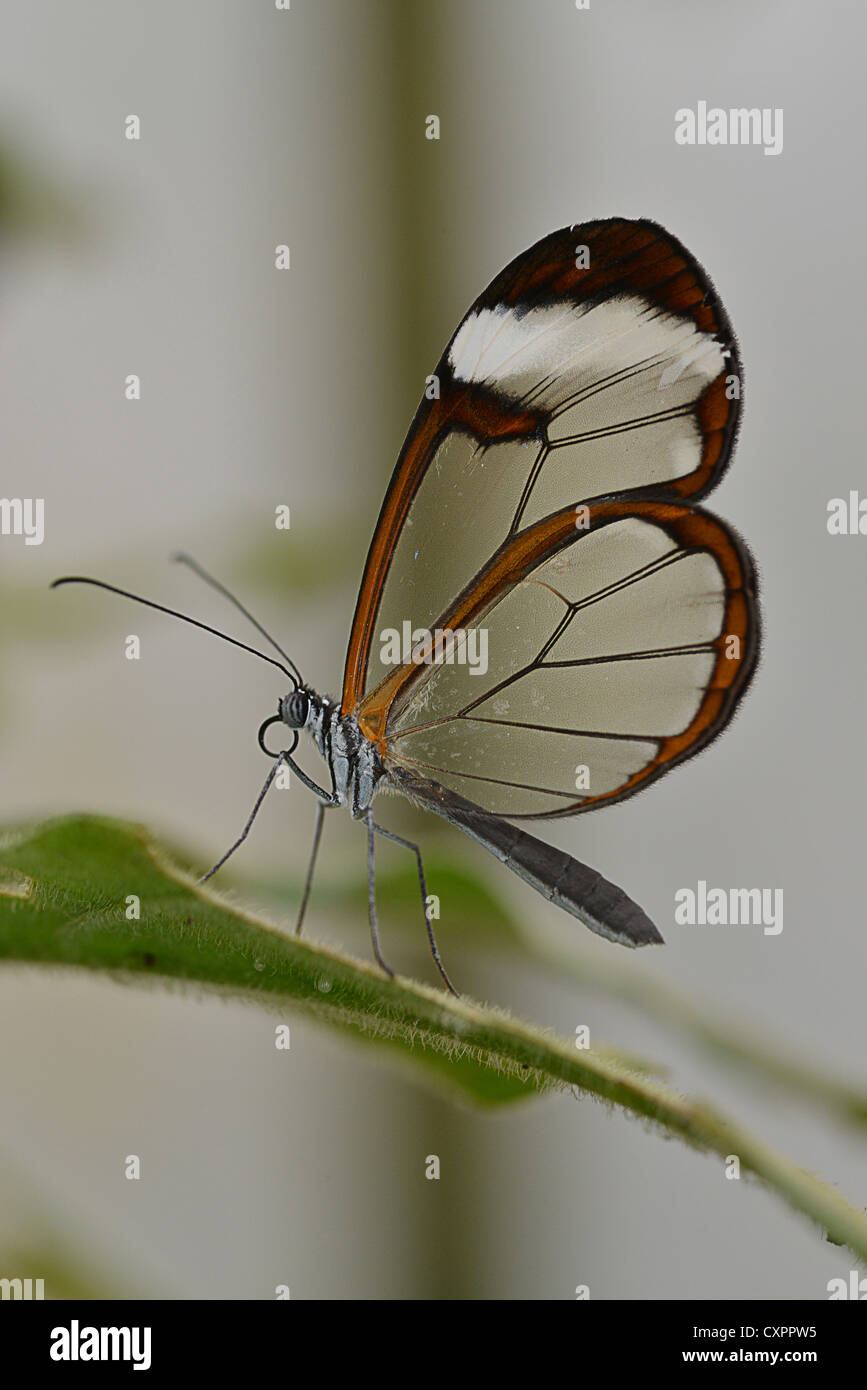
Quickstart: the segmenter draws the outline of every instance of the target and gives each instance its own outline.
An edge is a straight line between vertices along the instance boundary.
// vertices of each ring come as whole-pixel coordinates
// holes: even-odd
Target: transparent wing
[[[727,722],[754,668],[759,633],[754,574],[747,548],[731,530],[694,504],[721,477],[731,451],[739,410],[740,378],[733,334],[705,274],[680,244],[653,223],[612,221],[565,229],[540,242],[498,276],[465,316],[437,368],[432,398],[422,402],[393,475],[371,546],[349,643],[342,701],[405,790],[411,778],[441,786],[491,814],[511,817],[567,815],[627,796],[706,744]]]
[[[545,521],[515,539],[445,616],[427,651],[397,670],[362,709],[362,729],[379,744],[387,765],[435,781],[490,813],[513,817],[570,815],[629,795],[705,745],[726,723],[751,674],[755,662],[758,629],[752,565],[743,544],[727,527],[704,511],[677,504],[647,501],[591,503],[588,530],[576,531],[570,511]]]
[[[704,271],[676,240],[653,222],[614,219],[561,229],[520,256],[494,280],[469,310],[444,353],[426,397],[421,403],[393,474],[368,555],[349,643],[343,689],[343,713],[356,709],[389,673],[394,657],[383,659],[384,643],[395,630],[429,628],[507,538],[567,505],[603,495],[701,498],[719,479],[731,452],[739,411],[740,375],[731,327]]]

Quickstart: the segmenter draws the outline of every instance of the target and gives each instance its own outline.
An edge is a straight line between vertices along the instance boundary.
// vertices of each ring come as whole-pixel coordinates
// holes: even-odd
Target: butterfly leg
[[[394,978],[395,973],[387,964],[382,956],[379,939],[375,893],[375,876],[374,849],[376,828],[374,823],[372,811],[367,811],[366,820],[368,832],[368,894],[369,916],[373,952],[380,966],[389,977]]]
[[[317,814],[315,826],[313,844],[307,870],[304,888],[295,928],[296,935],[300,935],[309,898],[322,831],[324,815],[329,803],[318,801],[317,806]]]
[[[229,849],[208,872],[199,879],[198,883],[204,883],[214,875],[236,851],[247,837],[267,793],[270,789],[280,767],[284,761],[284,756],[282,752],[275,762],[262,789],[259,794],[250,815],[240,836]]]
[[[283,757],[287,764],[307,788],[317,796],[317,817],[314,832],[314,840],[308,865],[304,888],[295,928],[295,934],[300,935],[311,889],[321,836],[325,809],[342,804],[334,783],[330,793],[313,781],[295,762],[287,752]]]
[[[433,960],[449,992],[456,998],[460,996],[453,986],[446,972],[441,959],[431,923],[427,901],[428,896],[421,852],[419,846],[374,823],[373,830],[384,837],[412,851],[416,857],[423,909],[427,933]]]
[[[340,798],[334,788],[329,792],[322,788],[301,769],[287,751],[282,756],[284,761],[306,787],[315,794],[326,807],[341,805]]]

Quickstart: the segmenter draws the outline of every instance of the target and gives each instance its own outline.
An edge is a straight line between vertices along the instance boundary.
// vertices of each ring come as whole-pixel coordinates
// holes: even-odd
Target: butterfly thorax
[[[341,716],[339,704],[308,689],[310,703],[306,727],[329,769],[334,791],[342,805],[348,805],[354,818],[362,817],[370,806],[379,783],[386,774],[385,768],[375,747],[363,734],[354,715]]]

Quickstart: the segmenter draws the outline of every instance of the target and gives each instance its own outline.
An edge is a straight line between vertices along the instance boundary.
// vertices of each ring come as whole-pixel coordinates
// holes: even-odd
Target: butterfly
[[[742,375],[734,331],[706,272],[678,240],[653,221],[612,218],[563,228],[543,238],[499,273],[467,311],[430,377],[397,461],[369,547],[349,638],[340,699],[322,697],[241,603],[188,556],[179,557],[233,602],[280,654],[291,686],[259,731],[259,742],[274,764],[242,834],[211,874],[242,844],[279,769],[287,764],[318,799],[314,841],[297,926],[302,928],[326,809],[346,806],[367,828],[370,922],[374,955],[390,976],[379,942],[374,883],[374,844],[379,834],[414,852],[430,948],[445,985],[455,993],[435,943],[421,849],[378,824],[372,806],[382,789],[395,791],[471,836],[530,886],[604,938],[632,947],[663,941],[654,923],[624,891],[569,855],[515,824],[572,816],[623,801],[707,746],[728,724],[756,668],[760,629],[755,569],[748,548],[732,528],[698,504],[723,477],[735,444],[742,397]],[[321,785],[292,758],[302,730],[310,735],[326,766]],[[265,734],[275,723],[292,734],[289,748],[269,749]],[[208,625],[140,599],[210,631]]]

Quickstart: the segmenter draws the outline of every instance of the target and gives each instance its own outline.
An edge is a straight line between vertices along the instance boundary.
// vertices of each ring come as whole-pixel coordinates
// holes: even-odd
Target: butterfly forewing
[[[343,702],[401,780],[432,781],[497,816],[567,815],[629,794],[708,742],[725,725],[754,665],[757,636],[753,570],[746,548],[728,528],[693,504],[720,478],[731,450],[740,396],[739,368],[729,324],[704,274],[680,244],[652,223],[611,221],[564,229],[539,243],[500,274],[467,313],[437,367],[434,398],[423,400],[395,470],[369,554],[349,646]]]

